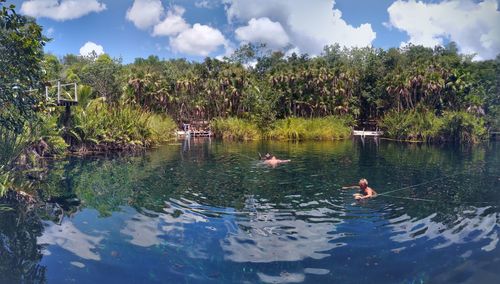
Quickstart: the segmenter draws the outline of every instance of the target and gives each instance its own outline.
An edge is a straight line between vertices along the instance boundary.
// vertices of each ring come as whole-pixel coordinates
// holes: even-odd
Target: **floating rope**
[[[465,205],[481,204],[490,205],[498,205],[498,202],[490,201],[471,201],[473,202],[461,201],[442,200],[428,199],[421,198],[409,197],[399,196],[385,195],[385,197],[410,200],[416,201],[435,202],[451,203],[455,203]]]
[[[440,180],[450,178],[463,173],[461,172],[451,175],[447,176],[445,176],[431,180],[421,183],[409,186],[404,187],[390,191],[381,193],[376,195],[383,196],[387,196],[387,194],[396,192],[416,187],[434,182]]]
[[[402,199],[404,199],[416,201],[434,202],[437,202],[441,200],[426,199],[422,198],[407,197],[397,196],[387,195],[383,195],[386,197]]]

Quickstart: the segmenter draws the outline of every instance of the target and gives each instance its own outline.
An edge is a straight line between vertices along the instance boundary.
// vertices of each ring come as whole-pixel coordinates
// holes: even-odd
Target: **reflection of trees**
[[[480,146],[472,147],[449,146],[445,147],[431,146],[423,144],[404,144],[387,142],[381,144],[378,150],[378,154],[383,162],[382,166],[387,169],[390,169],[392,174],[397,175],[403,183],[407,184],[415,181],[415,176],[422,177],[421,181],[425,181],[434,177],[443,177],[459,173],[469,174],[471,170],[476,171],[483,170],[486,162],[499,163],[498,156],[494,154],[494,149]]]
[[[45,282],[45,267],[38,264],[42,257],[41,248],[37,243],[37,237],[41,236],[43,231],[43,225],[33,206],[28,203],[16,193],[10,192],[6,197],[2,198],[1,202],[7,202],[11,210],[0,210],[0,283],[36,283]]]
[[[499,155],[495,153],[498,146],[459,147],[448,149],[443,149],[420,144],[416,145],[403,145],[392,143],[386,143],[380,147],[379,153],[384,162],[383,167],[387,169],[389,175],[398,178],[390,187],[381,188],[380,193],[412,185],[425,184],[391,194],[394,198],[379,196],[386,201],[405,208],[405,213],[417,218],[424,218],[436,212],[449,216],[453,216],[467,205],[484,206],[489,204],[497,205],[500,198],[500,192],[491,188],[497,183],[498,171],[500,164]],[[411,200],[411,198],[425,199],[428,201]],[[376,178],[380,180],[388,179],[386,176]],[[398,199],[398,197],[408,198],[410,199]],[[498,211],[497,206],[494,211]]]
[[[75,194],[84,205],[98,210],[104,217],[128,204],[138,211],[121,232],[129,237],[131,243],[140,246],[150,246],[164,243],[162,236],[178,233],[182,235],[182,225],[204,222],[203,218],[217,216],[217,211],[232,210],[250,212],[235,215],[234,222],[236,226],[221,244],[229,259],[238,262],[264,262],[274,257],[278,260],[298,260],[306,258],[322,258],[338,245],[332,242],[339,237],[336,231],[341,220],[352,217],[336,210],[346,207],[344,196],[350,196],[350,192],[339,192],[337,188],[365,175],[380,192],[420,183],[452,173],[465,172],[452,179],[398,192],[398,196],[424,198],[443,202],[422,202],[381,196],[367,204],[368,207],[386,205],[383,218],[390,221],[405,215],[409,221],[408,226],[425,227],[436,235],[431,238],[441,235],[441,231],[432,231],[435,226],[443,228],[444,238],[464,216],[460,214],[469,202],[489,202],[500,199],[492,195],[491,185],[497,183],[499,157],[494,146],[471,150],[464,148],[454,151],[421,145],[401,145],[385,142],[375,146],[367,141],[362,149],[349,141],[335,143],[253,143],[249,144],[229,143],[192,143],[186,152],[180,147],[165,147],[138,157],[71,160],[59,171],[54,171],[53,185],[63,188],[51,192],[68,196]],[[272,170],[258,164],[256,152],[269,152],[294,160],[292,164]],[[481,216],[471,217],[471,224],[494,221],[498,223],[498,219],[486,219]],[[410,229],[396,234],[411,236],[420,232]],[[498,207],[491,207],[487,215],[498,214]],[[494,236],[491,230],[486,236],[493,242]],[[201,248],[204,243],[201,239],[198,244]],[[279,254],[280,250],[291,253]]]
[[[47,178],[47,190],[42,190],[46,200],[56,200],[81,199],[83,205],[97,209],[102,216],[107,216],[126,204],[138,209],[145,208],[158,212],[162,212],[165,200],[172,198],[187,198],[202,204],[209,202],[211,206],[241,209],[245,206],[245,194],[251,194],[277,202],[292,191],[306,199],[314,198],[305,193],[306,186],[314,185],[320,187],[329,181],[332,171],[347,172],[345,168],[332,169],[327,166],[329,160],[337,159],[343,163],[352,163],[351,159],[343,158],[352,148],[351,141],[331,143],[252,143],[248,144],[234,143],[197,143],[191,141],[190,149],[184,152],[181,147],[164,147],[137,157],[119,157],[92,159],[76,159],[54,164]],[[268,168],[259,165],[257,153],[268,151],[293,159],[301,159],[315,153],[322,153],[315,162],[316,167],[306,174],[314,176],[309,180],[304,180],[299,173],[293,177],[297,180],[284,185],[279,181],[290,181],[290,171],[268,171]],[[287,191],[282,190],[283,185],[287,187]],[[299,171],[308,170],[300,167]],[[263,177],[264,172],[268,177]]]
[[[117,156],[82,159],[73,158],[66,161],[53,164],[41,192],[46,201],[56,201],[63,207],[73,202],[77,203],[81,200],[84,205],[98,210],[101,216],[108,216],[114,211],[118,211],[121,206],[128,205],[141,207],[144,203],[152,200],[148,192],[144,187],[149,179],[155,179],[153,170],[168,161],[176,152],[160,150],[143,155],[123,157]],[[151,206],[161,210],[163,204],[163,199],[159,198]],[[73,205],[70,209],[76,209]]]
[[[229,207],[241,210],[245,205],[245,195],[254,195],[278,203],[287,195],[291,193],[302,196],[305,200],[314,198],[307,190],[308,186],[313,186],[326,190],[331,189],[333,179],[348,173],[349,169],[343,165],[349,165],[357,154],[352,152],[352,145],[350,141],[338,141],[340,142],[294,143],[265,142],[251,143],[212,143],[208,150],[206,144],[196,145],[191,145],[191,150],[182,154],[184,161],[173,165],[172,171],[166,173],[159,167],[156,180],[149,180],[149,191],[158,193],[165,192],[166,187],[174,198],[184,197],[203,204],[209,202],[211,206],[222,207]],[[279,168],[271,171],[266,167],[258,163],[258,152],[262,153],[271,152],[280,157],[292,159],[293,163],[283,169]],[[342,166],[330,168],[332,161],[338,161]],[[312,163],[314,167],[304,167],[304,163]],[[309,161],[304,161],[310,157],[315,157]]]

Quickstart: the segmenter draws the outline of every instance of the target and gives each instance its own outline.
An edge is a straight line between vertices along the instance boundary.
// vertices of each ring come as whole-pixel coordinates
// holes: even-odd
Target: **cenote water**
[[[140,155],[78,158],[74,157],[50,163],[50,171],[38,191],[50,203],[34,212],[2,211],[0,217],[0,240],[3,244],[0,256],[0,282],[97,283],[500,283],[500,249],[498,244],[500,229],[500,143],[474,147],[433,146],[400,144],[367,139],[363,141],[296,143],[226,143],[204,140],[167,145]],[[363,176],[380,195],[372,200],[357,203],[351,196],[357,190],[341,190],[341,186],[356,184]],[[271,169],[257,161],[259,153],[270,152],[293,161]]]

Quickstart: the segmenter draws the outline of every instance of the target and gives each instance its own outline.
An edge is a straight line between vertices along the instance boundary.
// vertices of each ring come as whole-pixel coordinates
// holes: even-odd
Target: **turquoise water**
[[[500,250],[498,242],[500,230],[500,160],[499,143],[472,148],[399,144],[368,139],[325,143],[224,143],[206,140],[167,145],[141,155],[82,158],[75,157],[51,163],[49,174],[40,186],[40,193],[49,204],[30,211],[12,210],[0,213],[0,282],[99,283],[500,283]],[[344,185],[356,184],[363,176],[380,195],[368,202],[355,202],[352,197],[356,190],[339,190]],[[273,169],[257,162],[258,153],[270,152],[293,161]]]

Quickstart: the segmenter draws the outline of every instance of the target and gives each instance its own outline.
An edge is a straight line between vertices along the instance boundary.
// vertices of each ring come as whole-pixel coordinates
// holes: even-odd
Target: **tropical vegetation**
[[[431,141],[458,140],[446,136],[446,132],[439,131],[441,139],[427,139],[426,135],[411,133],[403,122],[409,123],[417,127],[428,127],[421,121],[420,126],[410,121],[422,117],[444,119],[447,113],[466,114],[477,119],[477,127],[461,127],[459,131],[474,131],[456,137],[471,137],[468,142],[481,140],[486,129],[496,129],[500,127],[498,119],[500,59],[476,62],[469,56],[459,54],[455,44],[451,43],[444,47],[428,48],[410,45],[403,48],[385,50],[373,48],[357,48],[347,49],[336,46],[327,46],[321,55],[314,57],[267,50],[265,46],[247,45],[240,48],[232,56],[222,59],[207,58],[202,62],[190,62],[184,59],[161,60],[157,57],[139,58],[129,64],[122,64],[120,59],[113,59],[106,55],[85,57],[68,55],[60,59],[52,55],[44,55],[43,68],[57,79],[79,83],[82,101],[104,98],[110,106],[133,106],[141,111],[170,116],[179,125],[193,121],[211,121],[216,134],[233,139],[280,138],[289,139],[295,135],[270,135],[283,128],[283,121],[343,116],[346,128],[355,124],[367,123],[384,129],[390,138],[408,140]],[[397,126],[388,122],[397,115]],[[396,128],[404,128],[408,134],[398,132]],[[332,136],[345,137],[341,131]],[[318,135],[310,135],[314,140]]]
[[[271,50],[264,45],[244,44],[231,55],[222,59],[208,58],[201,62],[178,59],[163,60],[156,56],[136,59],[133,63],[125,64],[118,58],[111,58],[108,54],[83,56],[69,54],[60,58],[43,52],[43,47],[50,39],[44,37],[42,28],[33,19],[16,14],[13,7],[0,0],[0,136],[1,142],[0,161],[5,167],[28,149],[39,156],[56,156],[68,151],[103,151],[149,147],[171,138],[174,128],[191,121],[209,121],[215,134],[225,139],[249,140],[253,139],[318,140],[340,139],[348,136],[352,127],[364,125],[381,128],[389,138],[414,141],[434,141],[479,142],[487,136],[487,130],[500,130],[500,56],[493,60],[473,61],[473,55],[462,55],[454,42],[433,48],[410,45],[400,48],[381,49],[370,47],[349,49],[334,45],[325,47],[323,53],[316,56]],[[45,89],[52,93],[57,81],[76,84],[79,103],[68,112],[44,97]],[[64,95],[75,90],[62,90]]]

